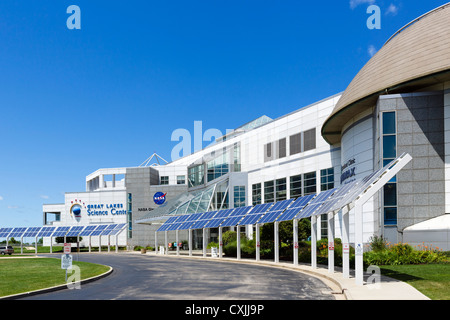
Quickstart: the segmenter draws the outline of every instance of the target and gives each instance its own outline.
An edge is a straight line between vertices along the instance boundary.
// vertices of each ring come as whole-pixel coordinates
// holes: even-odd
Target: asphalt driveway
[[[318,279],[298,272],[276,268],[227,262],[222,262],[143,255],[121,253],[117,254],[97,253],[84,253],[78,255],[79,260],[112,266],[114,270],[112,274],[99,280],[81,285],[81,289],[64,290],[31,296],[25,299],[40,300],[154,300],[160,299],[169,300],[313,300],[334,300],[334,296],[328,292],[332,290]],[[52,255],[59,259],[61,255]],[[74,253],[74,260],[78,259]]]

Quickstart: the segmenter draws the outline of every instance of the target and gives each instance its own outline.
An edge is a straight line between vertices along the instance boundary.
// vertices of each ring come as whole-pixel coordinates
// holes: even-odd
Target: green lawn
[[[59,285],[65,284],[65,270],[61,269],[61,260],[53,258],[30,258],[6,259],[0,259],[0,297],[14,294],[36,290]],[[83,262],[73,261],[73,265],[80,266],[81,279],[86,279],[103,273],[109,270],[109,267],[101,265]]]
[[[380,266],[383,275],[403,281],[409,284],[433,300],[450,300],[450,263],[446,263],[442,264],[434,264],[410,265]]]

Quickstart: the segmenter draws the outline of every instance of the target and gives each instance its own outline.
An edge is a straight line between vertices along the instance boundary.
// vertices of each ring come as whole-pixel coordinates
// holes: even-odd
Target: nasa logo
[[[157,192],[156,194],[155,192],[153,199],[155,203],[155,204],[160,205],[161,205],[165,202],[166,198],[166,194],[168,193]]]

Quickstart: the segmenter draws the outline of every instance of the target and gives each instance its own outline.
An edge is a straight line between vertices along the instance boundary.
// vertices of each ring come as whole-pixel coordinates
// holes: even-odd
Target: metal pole
[[[349,278],[350,274],[349,269],[349,259],[350,253],[349,255],[350,250],[349,237],[349,213],[347,207],[346,207],[342,209],[342,250],[343,250],[342,254],[343,274],[343,278]]]
[[[316,249],[317,243],[317,216],[312,216],[311,219],[311,267],[314,269],[318,268],[317,267],[317,247]]]
[[[223,252],[223,244],[222,231],[222,227],[219,227],[219,258],[222,258]]]
[[[192,256],[192,229],[189,229],[188,231],[189,239],[188,237],[189,241],[188,239],[189,244],[188,242],[189,250],[189,256]]]
[[[256,224],[256,261],[260,261],[260,228],[259,224]]]
[[[155,231],[155,254],[159,253],[158,252],[158,233],[159,232]]]
[[[357,285],[363,285],[364,280],[363,279],[363,221],[363,216],[362,218],[363,209],[362,211],[363,204],[357,202],[355,205],[355,261],[355,280]]]
[[[179,245],[179,230],[176,230],[176,243],[177,247],[176,251],[177,257],[180,253],[180,249],[178,243]]]
[[[274,222],[274,262],[277,263],[279,262],[279,222],[275,221],[277,222]]]
[[[328,236],[328,272],[330,273],[334,273],[334,245],[335,247],[334,240],[334,234],[335,230],[334,223],[334,213],[332,212],[327,214]]]
[[[170,254],[168,252],[168,231],[165,231],[165,253],[166,255]]]
[[[206,232],[206,228],[203,228],[202,233],[203,234],[202,238],[203,246],[202,244],[203,248],[203,257],[206,257],[207,255],[206,249],[207,247]]]
[[[294,218],[293,223],[293,263],[294,265],[298,265],[298,220]]]
[[[236,227],[237,233],[237,260],[240,260],[241,258],[241,253],[240,246],[241,242],[240,237],[240,226],[238,226]]]

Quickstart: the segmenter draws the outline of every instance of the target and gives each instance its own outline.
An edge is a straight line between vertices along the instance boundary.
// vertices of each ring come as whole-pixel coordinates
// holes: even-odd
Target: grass
[[[409,284],[433,300],[450,300],[450,263],[443,263],[441,264],[432,264],[410,265],[398,265],[390,266],[384,265],[380,267],[383,275],[403,281]]]
[[[20,258],[18,259],[0,259],[0,297],[15,294],[37,290],[54,286],[65,284],[65,270],[61,269],[61,260],[53,258]],[[101,265],[77,261],[73,261],[73,265],[79,265],[81,273],[81,279],[84,279],[99,275],[109,270],[109,267]]]

